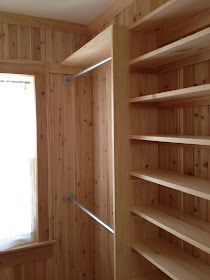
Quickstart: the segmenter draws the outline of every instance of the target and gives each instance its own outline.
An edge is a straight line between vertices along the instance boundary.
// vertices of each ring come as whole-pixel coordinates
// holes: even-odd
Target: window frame
[[[48,136],[47,105],[46,82],[46,74],[44,70],[40,72],[40,66],[36,65],[32,66],[26,65],[0,63],[0,73],[16,74],[29,75],[33,75],[35,80],[36,109],[37,133],[37,198],[37,226],[36,230],[37,234],[37,238],[36,242],[45,242],[50,240],[49,227],[49,204],[48,199],[49,179],[48,174],[49,170],[48,161]],[[34,242],[29,242],[25,244],[27,247],[31,245],[32,247]],[[10,252],[10,249],[7,250]]]

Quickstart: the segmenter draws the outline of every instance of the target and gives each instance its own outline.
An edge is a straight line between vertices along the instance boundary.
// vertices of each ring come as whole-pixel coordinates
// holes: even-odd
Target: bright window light
[[[36,167],[37,149],[36,138],[37,140],[36,117],[35,88],[34,77],[26,75],[6,74],[0,74],[0,251],[4,250],[17,245],[36,240]]]

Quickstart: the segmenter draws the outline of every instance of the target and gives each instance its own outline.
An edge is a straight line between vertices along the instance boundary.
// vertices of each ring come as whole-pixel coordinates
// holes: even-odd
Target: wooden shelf
[[[171,143],[176,144],[193,145],[206,146],[210,146],[210,136],[183,136],[165,135],[164,136],[158,135],[130,135],[130,140],[150,141],[154,142]]]
[[[160,48],[148,53],[135,58],[130,61],[130,65],[133,66],[145,69],[149,68],[150,69],[158,69],[158,67],[175,62],[178,60],[186,59],[192,56],[200,53],[205,50],[205,51],[209,49],[210,41],[210,27],[203,30],[179,40]]]
[[[210,84],[207,84],[203,85],[186,88],[170,91],[163,92],[155,94],[143,96],[135,97],[136,98],[131,98],[129,102],[132,103],[138,103],[155,102],[159,102],[170,101],[186,99],[191,98],[207,97],[208,95],[210,98]]]
[[[210,180],[202,179],[197,177],[186,175],[180,175],[176,172],[158,169],[152,170],[144,169],[146,170],[134,171],[130,172],[130,175],[134,177],[154,183],[160,185],[176,190],[195,196],[208,200],[210,200]]]
[[[154,265],[165,273],[170,277],[175,280],[209,280],[210,272],[210,267],[201,262],[190,255],[181,251],[180,249],[176,248],[169,243],[161,239],[156,240],[152,240],[140,242],[132,245],[133,250],[134,250],[149,261]]]
[[[158,31],[166,26],[168,27],[174,25],[174,22],[178,23],[186,20],[210,8],[210,2],[205,0],[171,0],[169,1],[142,18],[140,19],[130,26],[130,30],[135,31],[149,32],[150,31]]]
[[[165,274],[161,271],[154,271],[152,272],[143,274],[142,276],[138,277],[131,278],[130,280],[155,280],[153,279],[158,280],[169,280],[170,278]]]
[[[111,56],[112,35],[113,33],[113,25],[111,25],[101,33],[94,38],[81,48],[75,52],[67,58],[62,62],[62,65],[78,67],[85,67],[90,66],[98,62]]]
[[[142,206],[138,207],[132,207],[131,212],[146,220],[155,225],[172,234],[194,246],[204,251],[210,255],[210,226],[208,223],[198,219],[194,217],[183,213],[174,209],[163,207],[157,207]]]

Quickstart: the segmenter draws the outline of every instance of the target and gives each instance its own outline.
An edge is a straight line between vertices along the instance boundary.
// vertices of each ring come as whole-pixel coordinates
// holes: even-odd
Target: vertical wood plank
[[[32,29],[31,27],[31,33],[32,49],[32,61],[41,61],[41,32],[40,28],[33,27]]]
[[[129,264],[124,261],[125,259],[129,260],[130,251],[129,248],[129,240],[130,236],[129,227],[130,220],[129,217],[130,195],[129,168],[128,170],[129,163],[129,130],[128,103],[129,81],[128,70],[129,48],[128,44],[129,40],[129,36],[128,31],[122,28],[113,27],[113,46],[112,55],[113,59],[112,63],[113,91],[113,103],[112,108],[114,109],[113,113],[114,144],[115,142],[114,153],[114,168],[115,172],[114,177],[115,192],[114,197],[115,201],[114,205],[114,218],[115,240],[115,279],[125,280],[129,279]]]
[[[18,26],[14,24],[8,24],[8,50],[9,58],[12,59],[18,59]]]

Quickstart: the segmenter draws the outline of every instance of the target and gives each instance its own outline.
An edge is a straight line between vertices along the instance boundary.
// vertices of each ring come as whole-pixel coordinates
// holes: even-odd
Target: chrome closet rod
[[[91,217],[97,222],[110,232],[113,234],[114,234],[114,230],[108,225],[96,216],[90,211],[84,207],[81,203],[76,200],[75,199],[73,194],[72,193],[68,193],[70,194],[65,195],[64,200],[68,202],[72,202],[73,203],[77,206],[88,215]]]
[[[95,69],[102,65],[107,63],[107,62],[111,61],[111,59],[113,58],[109,57],[105,59],[83,70],[82,70],[79,72],[75,74],[73,74],[69,76],[68,77],[68,82],[70,82],[75,79]]]

